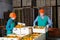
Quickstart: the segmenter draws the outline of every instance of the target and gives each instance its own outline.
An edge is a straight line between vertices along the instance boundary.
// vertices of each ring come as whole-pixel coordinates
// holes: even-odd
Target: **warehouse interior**
[[[9,14],[12,12],[15,12],[17,16],[16,20],[14,21],[24,23],[27,25],[25,26],[33,26],[33,22],[39,13],[39,11],[38,13],[39,8],[43,7],[45,10],[45,15],[48,15],[52,21],[53,23],[53,25],[52,26],[48,28],[48,38],[46,39],[51,40],[60,40],[60,0],[0,0],[0,37],[2,37],[6,36],[6,25],[9,18]],[[37,26],[37,23],[36,24]]]

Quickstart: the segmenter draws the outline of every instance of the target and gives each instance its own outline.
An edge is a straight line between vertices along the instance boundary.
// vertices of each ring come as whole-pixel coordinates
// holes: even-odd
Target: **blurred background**
[[[60,37],[60,0],[0,0],[0,31],[1,33],[0,34],[1,36],[4,36],[6,31],[5,29],[6,23],[9,18],[9,13],[12,12],[12,11],[15,12],[17,14],[17,19],[16,20],[17,22],[23,22],[23,23],[26,23],[27,26],[32,26],[33,25],[33,22],[37,15],[38,15],[38,9],[42,7],[45,9],[45,14],[48,15],[51,19],[53,23],[53,24],[51,28],[49,28],[49,38],[51,38],[51,39],[53,38],[56,37],[56,38],[59,38]],[[51,37],[53,37],[51,38]],[[2,34],[2,35],[1,34]]]

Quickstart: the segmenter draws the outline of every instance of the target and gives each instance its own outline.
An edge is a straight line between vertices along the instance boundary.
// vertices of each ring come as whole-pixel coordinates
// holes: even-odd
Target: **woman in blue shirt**
[[[35,26],[36,22],[38,22],[38,26],[42,26],[44,27],[48,26],[46,27],[52,26],[52,22],[50,18],[46,15],[44,15],[44,11],[45,13],[44,9],[39,9],[39,12],[40,16],[39,14],[35,20],[34,19],[33,26]]]
[[[9,35],[12,34],[12,31],[15,26],[15,21],[14,20],[16,19],[16,15],[14,12],[10,13],[9,18],[10,16],[10,18],[7,23],[6,27],[7,33],[5,34]]]
[[[37,21],[39,27],[41,27],[41,26],[49,28],[49,26],[52,26],[52,22],[50,18],[46,15],[44,15],[44,11],[45,12],[43,8],[42,8],[38,10],[40,11],[39,12],[40,16],[39,14],[35,20],[34,19],[33,25],[34,27]],[[46,39],[48,36],[48,31],[46,34]]]

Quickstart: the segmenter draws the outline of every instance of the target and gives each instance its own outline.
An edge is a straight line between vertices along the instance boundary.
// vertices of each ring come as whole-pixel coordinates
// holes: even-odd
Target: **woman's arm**
[[[38,20],[38,16],[37,16],[33,23],[33,26],[35,26],[35,25]]]

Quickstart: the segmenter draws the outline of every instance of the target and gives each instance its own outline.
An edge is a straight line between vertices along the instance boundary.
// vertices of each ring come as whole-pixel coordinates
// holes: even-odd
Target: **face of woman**
[[[15,20],[17,18],[15,17],[11,19]]]
[[[44,13],[40,13],[41,16],[44,16]]]
[[[45,13],[44,9],[40,9],[39,12],[40,15],[43,16],[44,16],[44,11]]]

